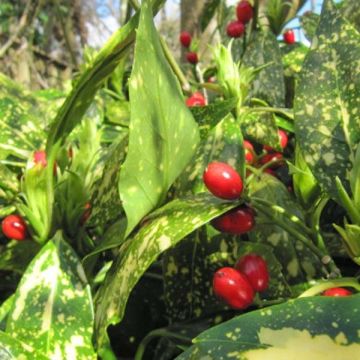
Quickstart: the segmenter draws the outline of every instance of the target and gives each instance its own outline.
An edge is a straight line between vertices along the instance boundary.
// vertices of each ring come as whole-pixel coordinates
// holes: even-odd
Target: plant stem
[[[159,337],[166,337],[175,339],[183,341],[189,343],[191,343],[191,339],[185,336],[179,334],[173,333],[165,329],[157,329],[152,331],[141,341],[141,342],[138,347],[135,355],[134,360],[142,360],[145,351],[147,346],[154,338]]]
[[[322,264],[329,268],[331,272],[326,274],[328,276],[334,276],[339,274],[339,270],[331,257],[326,253],[325,253],[317,247],[296,229],[281,219],[274,215],[274,213],[265,206],[256,201],[255,202],[252,198],[251,202],[255,209],[261,212],[290,234],[300,241],[305,245],[321,260]]]
[[[314,296],[330,288],[337,287],[350,287],[354,288],[358,291],[360,291],[360,285],[356,278],[342,278],[340,279],[334,279],[330,281],[316,282],[314,286],[302,293],[299,297],[299,298],[311,296]]]

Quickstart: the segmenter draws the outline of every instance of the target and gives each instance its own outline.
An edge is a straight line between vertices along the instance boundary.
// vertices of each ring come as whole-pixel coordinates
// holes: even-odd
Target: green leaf
[[[206,106],[196,107],[191,107],[190,109],[195,119],[199,126],[200,134],[202,139],[206,138],[208,133],[227,115],[236,108],[237,102],[237,98],[233,98],[221,101],[214,102]]]
[[[19,273],[23,273],[29,263],[39,250],[40,246],[35,242],[30,240],[22,241],[17,241],[15,240],[8,243],[7,244],[4,249],[1,250],[0,255],[0,269],[8,271],[15,271]]]
[[[222,359],[283,359],[302,360],[308,358],[322,360],[355,359],[360,351],[359,328],[360,314],[358,310],[360,295],[339,298],[320,296],[297,299],[286,303],[247,313],[234,318],[222,324],[205,331],[196,338],[192,347],[175,359],[179,360]]]
[[[359,32],[360,30],[360,11],[359,4],[357,0],[343,0],[340,4],[339,10],[342,15],[343,16],[354,25]]]
[[[135,29],[138,23],[139,17],[137,13],[130,21],[114,33],[85,71],[81,74],[76,84],[60,109],[55,118],[49,133],[47,144],[47,152],[49,152],[53,145],[60,141],[63,142],[73,129],[81,120],[88,107],[92,102],[97,91],[108,77],[116,68],[127,55],[135,38]],[[154,7],[156,10],[163,0],[156,0]]]
[[[3,331],[5,330],[6,326],[6,322],[7,316],[11,309],[13,305],[14,299],[14,295],[12,295],[4,301],[1,305],[0,310],[0,330]]]
[[[303,29],[306,38],[311,42],[316,32],[317,27],[319,23],[320,16],[318,14],[311,12],[305,12],[300,18],[300,23]]]
[[[285,96],[285,87],[281,53],[276,37],[270,32],[256,32],[253,40],[249,44],[242,60],[242,62],[245,66],[257,68],[265,65],[269,65],[261,70],[253,82],[250,96],[260,98],[274,106],[284,106]]]
[[[101,178],[94,185],[92,190],[93,192],[91,201],[92,207],[90,222],[92,225],[99,226],[104,226],[107,222],[112,222],[120,216],[123,211],[118,186],[120,175],[120,168],[125,158],[128,144],[128,137],[126,136],[114,142],[108,151],[107,157]]]
[[[39,353],[32,347],[28,345],[27,341],[22,342],[16,339],[12,335],[0,331],[0,356],[1,360],[44,360],[49,359]]]
[[[301,44],[291,47],[291,51],[290,51],[285,54],[284,55],[282,59],[284,67],[284,71],[286,76],[292,76],[299,73],[301,71],[303,63],[308,52],[309,52],[309,48]]]
[[[107,341],[106,329],[108,325],[120,322],[124,314],[126,304],[130,293],[139,279],[160,254],[181,240],[186,236],[209,221],[236,206],[237,203],[224,202],[206,194],[200,194],[195,197],[174,200],[153,213],[147,218],[138,232],[123,245],[116,260],[107,275],[105,282],[98,292],[96,299],[97,309],[96,321],[97,343],[100,348],[106,345]]]
[[[345,187],[349,189],[348,175],[353,159],[353,154],[360,139],[360,129],[358,120],[360,112],[359,102],[360,76],[358,69],[358,64],[360,57],[360,36],[350,23],[341,18],[330,1],[325,1],[320,23],[309,54],[306,59],[301,73],[295,101],[295,133],[305,160],[322,188],[334,199],[340,201],[334,180],[338,176]]]
[[[256,111],[248,114],[241,118],[240,126],[245,139],[250,139],[264,145],[272,146],[275,149],[281,150],[278,133],[278,128],[276,124],[275,118],[272,113]]]
[[[0,164],[0,188],[6,191],[8,190],[16,194],[19,190],[19,182],[17,178],[17,175],[13,172],[6,166],[2,164]]]
[[[191,159],[195,151],[199,138],[198,128],[189,110],[185,105],[180,86],[163,53],[159,38],[152,19],[152,10],[147,0],[142,6],[135,50],[135,60],[130,82],[131,119],[129,133],[129,147],[127,156],[121,170],[119,186],[121,199],[128,221],[127,235],[131,232],[141,219],[152,210],[162,204],[171,185]]]
[[[6,332],[12,334],[12,336],[25,342],[50,357],[69,358],[69,354],[73,354],[73,358],[90,359],[95,359],[95,354],[92,346],[93,314],[91,295],[88,287],[83,269],[76,255],[71,248],[62,238],[61,233],[57,233],[54,238],[46,244],[30,264],[22,278],[15,294],[14,303],[8,318]]]
[[[260,213],[257,216],[257,225],[251,233],[251,239],[254,241],[264,243],[272,247],[274,254],[282,265],[286,279],[290,285],[310,279],[320,277],[323,275],[321,271],[322,266],[319,262],[319,259],[310,252],[302,242],[296,239],[291,235],[280,227],[271,222],[269,222],[265,216]],[[261,198],[281,207],[284,208],[287,213],[296,215],[300,220],[304,221],[304,216],[300,207],[291,197],[285,185],[273,176],[263,173],[260,177],[256,177],[250,182],[248,186],[250,197],[254,197]]]
[[[220,0],[205,0],[202,13],[199,18],[200,18],[200,28],[202,32],[204,31],[211,20],[220,4]]]
[[[239,127],[231,114],[222,120],[216,127],[211,130],[206,139],[202,140],[192,160],[188,165],[175,183],[175,190],[177,195],[186,195],[206,191],[203,180],[203,173],[207,165],[213,161],[218,161],[228,163],[241,173],[244,171],[244,156],[242,151],[243,139]]]

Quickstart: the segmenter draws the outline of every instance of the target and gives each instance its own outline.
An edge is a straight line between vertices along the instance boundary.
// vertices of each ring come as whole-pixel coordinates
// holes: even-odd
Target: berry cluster
[[[180,35],[179,39],[182,46],[188,49],[189,49],[192,42],[192,37],[190,33],[186,31],[184,31],[180,33]],[[196,52],[192,51],[188,51],[186,55],[186,58],[189,63],[195,65],[198,63],[198,56]]]
[[[238,38],[242,36],[244,34],[246,25],[253,17],[253,8],[251,4],[247,0],[243,0],[238,3],[238,4],[236,8],[236,14],[237,20],[232,21],[227,25],[226,30],[228,36],[232,38]]]
[[[249,254],[240,258],[235,265],[234,268],[228,267],[224,267],[216,271],[213,278],[213,290],[215,295],[222,300],[233,309],[244,309],[253,303],[254,297],[256,292],[263,292],[268,288],[269,282],[269,274],[266,261],[261,256],[254,254]]]
[[[203,174],[203,180],[208,190],[216,197],[227,200],[236,200],[241,196],[243,189],[243,180],[236,170],[226,163],[218,162],[213,162],[208,165]],[[240,207],[233,209],[214,219],[211,223],[213,227],[220,231],[236,235],[243,234],[251,230],[255,224],[254,216],[255,214],[253,210],[245,205],[240,206]]]

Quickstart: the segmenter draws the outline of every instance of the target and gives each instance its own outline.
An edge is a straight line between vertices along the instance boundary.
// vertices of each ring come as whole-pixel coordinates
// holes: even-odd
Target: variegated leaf
[[[104,226],[107,222],[112,222],[118,218],[123,211],[118,187],[120,175],[120,168],[125,158],[128,144],[128,137],[126,136],[112,144],[112,145],[109,149],[101,178],[94,184],[92,191],[93,191],[91,203],[92,209],[91,214],[90,223],[97,226]]]
[[[320,18],[318,14],[311,12],[305,12],[300,18],[300,23],[304,32],[305,36],[310,42],[314,36],[316,32],[317,27],[319,23],[319,18]]]
[[[0,309],[0,331],[4,331],[6,327],[6,322],[7,316],[11,309],[13,305],[14,299],[14,295],[12,295],[8,298],[1,304]]]
[[[126,304],[131,291],[142,275],[161,253],[173,246],[189,234],[209,221],[236,206],[237,202],[223,202],[207,194],[200,194],[194,197],[174,200],[150,215],[136,234],[125,243],[120,250],[119,255],[107,275],[104,283],[97,294],[96,303],[96,319],[97,343],[100,348],[108,345],[106,329],[110,324],[115,324],[121,321],[124,314]]]
[[[228,115],[212,129],[206,138],[201,141],[192,160],[188,165],[175,183],[175,188],[176,194],[181,196],[206,191],[202,177],[205,169],[208,164],[213,161],[218,161],[227,163],[236,169],[241,173],[244,171],[244,156],[242,151],[243,141],[240,129],[232,115]]]
[[[33,260],[24,274],[16,291],[13,305],[8,318],[6,332],[30,346],[45,354],[50,358],[73,359],[96,359],[92,344],[93,320],[92,300],[83,269],[76,255],[68,244],[64,241],[60,232],[47,243]]]
[[[360,351],[359,329],[360,315],[359,306],[360,294],[352,296],[344,297],[329,297],[321,296],[297,299],[283,304],[265,308],[260,310],[241,315],[206,331],[194,339],[194,345],[176,359],[180,360],[221,359],[245,359],[249,360],[266,359],[286,359],[297,360],[310,359],[323,360],[356,359]]]
[[[325,0],[320,22],[311,50],[304,63],[296,93],[295,106],[295,133],[305,160],[322,188],[335,200],[339,199],[334,179],[337,175],[346,187],[348,186],[348,172],[352,165],[353,153],[360,141],[360,74],[359,70],[360,54],[360,35],[352,25],[340,17],[331,0]]]
[[[4,332],[0,331],[0,359],[3,360],[47,360],[48,358],[36,350],[32,347],[25,341],[21,342],[13,336]]]
[[[256,216],[257,222],[257,226],[251,233],[251,239],[257,242],[265,243],[273,248],[274,254],[282,265],[284,274],[290,285],[294,284],[322,276],[322,266],[319,259],[301,242],[280,227],[269,220],[260,213]],[[304,216],[301,209],[291,197],[286,187],[277,179],[273,175],[263,174],[262,176],[254,178],[249,184],[250,197],[255,197],[264,199],[285,209],[289,215],[292,214],[296,215],[300,220],[304,221]]]
[[[199,138],[199,131],[190,111],[185,104],[180,86],[166,59],[161,46],[160,40],[153,22],[153,13],[149,1],[145,1],[142,5],[135,49],[135,57],[133,69],[130,81],[130,93],[131,119],[129,131],[129,146],[127,156],[121,170],[119,186],[121,198],[128,222],[127,235],[132,231],[142,218],[152,210],[162,204],[171,185],[183,170],[194,154]]]
[[[250,97],[255,97],[263,99],[271,105],[276,106],[284,106],[285,98],[285,90],[284,75],[281,54],[277,39],[274,34],[268,31],[269,32],[257,32],[253,40],[249,44],[243,57],[242,62],[245,66],[257,68],[266,65],[268,66],[261,70],[252,83],[252,89],[250,93]]]

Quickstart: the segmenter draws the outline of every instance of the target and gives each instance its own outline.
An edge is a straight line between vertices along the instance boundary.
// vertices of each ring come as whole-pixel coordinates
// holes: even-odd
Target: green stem
[[[300,218],[293,214],[289,214],[287,210],[280,206],[263,199],[262,198],[252,197],[252,201],[256,201],[261,204],[272,209],[279,214],[287,218],[290,222],[294,223],[300,227],[302,231],[312,237],[314,236],[314,232],[304,224]]]
[[[339,274],[339,270],[333,260],[329,255],[318,248],[302,234],[296,229],[281,219],[274,215],[273,211],[264,206],[256,201],[250,200],[255,209],[261,212],[269,218],[275,223],[304,244],[319,258],[323,265],[330,268],[331,273],[326,273],[327,276],[334,276]]]
[[[154,339],[158,337],[166,337],[175,339],[183,341],[191,344],[191,339],[185,336],[174,333],[171,332],[165,329],[156,329],[158,330],[151,331],[141,342],[138,347],[135,355],[134,360],[142,360],[143,358],[144,353],[148,344]]]
[[[320,281],[316,282],[314,286],[302,293],[298,298],[313,296],[317,295],[330,288],[339,287],[351,287],[357,290],[358,291],[360,291],[360,285],[358,281],[354,278],[343,278],[339,279],[334,279],[330,281]]]

